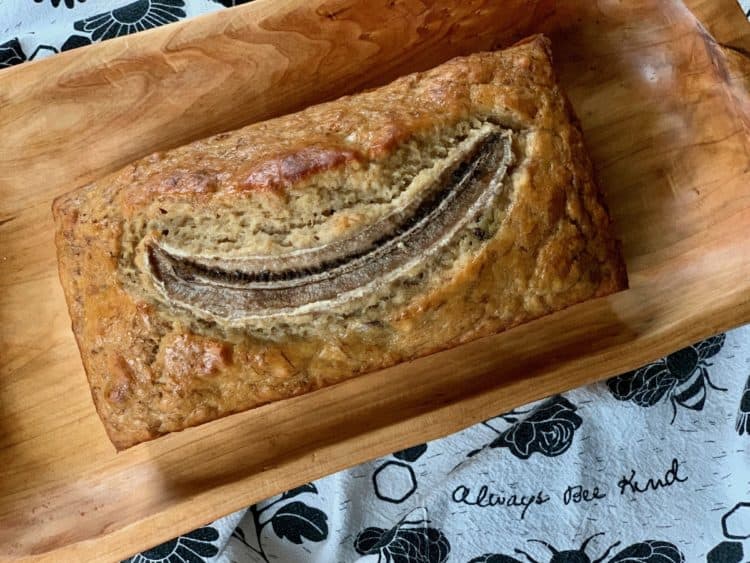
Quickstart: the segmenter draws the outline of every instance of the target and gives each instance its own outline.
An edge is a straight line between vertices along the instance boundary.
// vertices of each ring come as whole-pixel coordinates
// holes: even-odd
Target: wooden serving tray
[[[0,557],[65,561],[115,560],[154,545],[260,499],[371,458],[452,432],[523,403],[627,370],[710,334],[750,321],[750,168],[749,27],[734,0],[629,0],[564,0],[553,14],[554,0],[259,0],[248,5],[74,51],[0,72]],[[49,204],[55,196],[146,153],[291,110],[439,63],[454,55],[504,44],[535,30],[546,30],[553,38],[556,67],[580,117],[624,247],[632,289],[610,297],[589,302],[500,335],[300,397],[230,417],[115,454],[94,412],[57,277]]]

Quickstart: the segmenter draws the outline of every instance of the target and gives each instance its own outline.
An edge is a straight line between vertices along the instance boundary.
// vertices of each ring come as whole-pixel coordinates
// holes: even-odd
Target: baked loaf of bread
[[[111,439],[118,449],[268,402],[282,399],[510,328],[587,299],[610,294],[627,286],[624,265],[573,114],[554,77],[546,38],[537,36],[506,50],[454,59],[432,70],[400,78],[390,85],[145,157],[115,173],[57,199],[54,204],[60,274],[95,405]]]

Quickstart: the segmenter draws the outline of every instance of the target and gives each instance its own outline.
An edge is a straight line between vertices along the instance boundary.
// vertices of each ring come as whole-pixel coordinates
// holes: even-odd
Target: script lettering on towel
[[[531,505],[540,505],[549,501],[550,497],[542,491],[525,495],[519,495],[515,493],[509,494],[503,491],[497,492],[491,492],[486,485],[482,485],[474,494],[469,486],[464,485],[460,485],[453,490],[451,498],[454,502],[482,508],[499,507],[511,508],[514,507],[522,507],[520,519],[524,519]]]
[[[665,472],[663,477],[659,478],[648,478],[644,483],[642,478],[637,478],[636,470],[631,470],[630,475],[622,477],[617,484],[620,490],[621,495],[627,492],[634,494],[641,494],[672,486],[676,483],[681,483],[687,481],[687,476],[682,477],[679,473],[680,467],[678,460],[673,458],[670,468]]]

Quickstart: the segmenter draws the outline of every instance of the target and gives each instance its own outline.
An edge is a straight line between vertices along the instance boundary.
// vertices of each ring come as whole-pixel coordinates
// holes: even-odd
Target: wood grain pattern
[[[67,561],[116,560],[248,504],[317,477],[424,440],[436,438],[523,403],[629,369],[700,338],[750,320],[750,251],[746,242],[750,219],[749,97],[749,28],[734,0],[692,0],[686,3],[657,0],[563,2],[551,17],[551,1],[516,1],[260,0],[252,4],[0,72],[0,559]],[[298,398],[237,415],[115,454],[94,412],[56,275],[50,208],[52,197],[145,153],[273,115],[441,62],[453,55],[505,43],[538,28],[552,33],[557,68],[581,120],[624,247],[632,289],[609,298],[593,301],[511,331]]]

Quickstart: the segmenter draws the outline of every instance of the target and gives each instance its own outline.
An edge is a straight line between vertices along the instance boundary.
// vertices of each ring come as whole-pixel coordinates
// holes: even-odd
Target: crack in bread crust
[[[395,279],[453,240],[457,232],[489,206],[493,205],[503,185],[508,167],[512,164],[511,133],[487,124],[463,142],[440,163],[413,199],[398,207],[378,222],[364,227],[352,237],[312,249],[302,249],[275,256],[254,256],[247,259],[197,259],[190,256],[177,256],[160,247],[157,240],[146,245],[150,272],[164,300],[188,309],[202,316],[216,317],[225,322],[243,323],[253,319],[303,314],[341,304],[371,292],[374,288]]]

